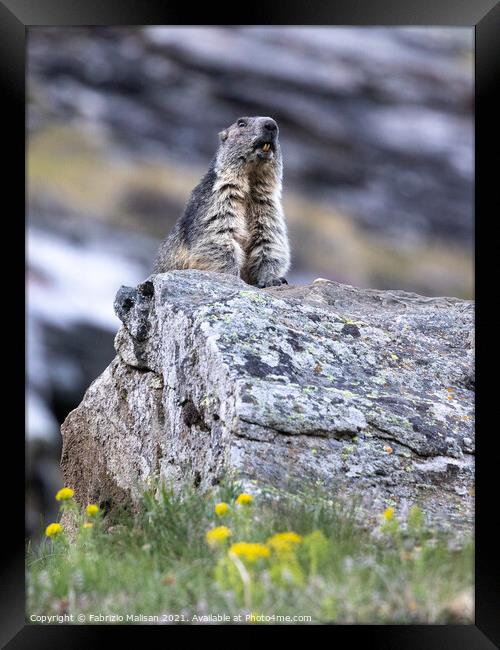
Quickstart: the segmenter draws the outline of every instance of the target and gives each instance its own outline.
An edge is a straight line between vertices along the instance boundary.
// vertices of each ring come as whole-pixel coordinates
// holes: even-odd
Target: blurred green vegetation
[[[63,502],[63,532],[27,550],[28,615],[94,614],[111,615],[135,615],[180,616],[181,621],[192,622],[192,617],[212,614],[247,615],[311,616],[311,623],[471,623],[473,615],[473,546],[469,539],[458,544],[451,537],[428,528],[424,513],[414,505],[404,517],[389,507],[382,513],[373,513],[374,525],[358,521],[356,503],[319,491],[293,494],[265,490],[251,495],[251,504],[238,505],[239,484],[227,483],[202,495],[188,486],[176,493],[163,484],[150,485],[135,513],[122,511],[108,523],[101,513],[90,517],[72,500]]]

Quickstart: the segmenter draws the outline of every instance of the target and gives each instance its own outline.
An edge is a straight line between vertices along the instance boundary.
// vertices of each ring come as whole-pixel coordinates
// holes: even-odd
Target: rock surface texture
[[[321,279],[306,287],[287,286],[260,291],[231,276],[198,271],[177,271],[154,276],[136,288],[121,287],[114,306],[123,324],[115,339],[117,356],[87,391],[81,404],[64,422],[62,466],[66,484],[75,488],[78,500],[113,505],[135,501],[142,483],[157,473],[173,482],[189,480],[202,489],[218,482],[227,473],[257,484],[293,488],[323,484],[344,494],[361,495],[368,516],[391,504],[402,511],[417,502],[438,527],[464,531],[472,527],[474,491],[474,397],[473,302],[449,298],[429,298],[398,291],[363,290]]]

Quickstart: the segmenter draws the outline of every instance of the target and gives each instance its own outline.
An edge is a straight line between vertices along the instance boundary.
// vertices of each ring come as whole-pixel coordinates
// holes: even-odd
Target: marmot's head
[[[281,153],[278,136],[279,131],[276,121],[269,117],[254,116],[256,117],[242,117],[230,126],[219,133],[220,145],[217,154],[217,161],[220,167],[242,167],[249,165],[253,168],[257,166],[265,168],[270,165],[274,167],[281,167]]]

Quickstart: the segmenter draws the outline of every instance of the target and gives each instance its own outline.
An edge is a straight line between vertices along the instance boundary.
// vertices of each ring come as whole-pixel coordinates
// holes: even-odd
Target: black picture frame
[[[494,219],[498,167],[489,162],[489,152],[498,134],[496,119],[500,114],[499,102],[494,96],[495,86],[500,86],[500,4],[494,0],[381,0],[342,0],[332,3],[316,0],[305,3],[296,0],[286,3],[245,3],[228,7],[197,4],[196,10],[165,2],[125,0],[0,0],[0,82],[4,122],[4,142],[12,139],[3,152],[9,168],[9,181],[3,189],[4,201],[14,218],[8,218],[15,236],[24,242],[24,228],[20,215],[24,210],[25,184],[25,41],[27,29],[32,26],[205,24],[218,25],[285,24],[463,26],[476,30],[476,216],[476,250],[482,237],[481,233]],[[487,405],[495,402],[487,400],[486,357],[490,356],[488,318],[483,309],[487,302],[486,291],[478,279],[486,274],[484,260],[496,258],[483,253],[476,256],[477,346],[478,355],[477,422],[478,428],[476,538],[476,625],[334,626],[327,631],[334,643],[345,639],[372,648],[420,650],[424,649],[479,650],[500,647],[500,562],[495,533],[495,508],[489,505],[488,496],[496,493],[496,457],[490,447],[498,433],[488,428]],[[18,468],[15,481],[9,482],[4,511],[4,548],[1,579],[0,642],[10,650],[25,648],[82,648],[120,630],[130,635],[130,629],[119,626],[36,626],[25,623],[23,513],[18,496],[24,493],[23,472],[19,468],[23,458],[24,444],[17,427],[8,434],[14,441],[8,464]],[[16,372],[9,374],[9,380],[19,377],[19,397],[23,400],[23,372],[17,356]],[[21,265],[21,255],[9,268],[8,277],[22,278],[21,268],[17,274],[15,264]],[[22,327],[10,326],[9,336],[22,335]],[[150,626],[147,633],[161,634],[161,628]],[[22,299],[17,314],[23,315],[22,292],[15,292]],[[10,290],[10,282],[4,282],[4,289]],[[158,641],[171,637],[158,636]],[[7,203],[9,192],[13,201]]]

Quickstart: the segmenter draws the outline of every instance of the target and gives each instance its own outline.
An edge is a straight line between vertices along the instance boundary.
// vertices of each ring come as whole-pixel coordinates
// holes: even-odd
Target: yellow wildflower
[[[228,527],[224,526],[219,526],[211,529],[206,532],[206,540],[209,545],[213,545],[224,542],[226,539],[232,535],[232,531]]]
[[[223,516],[227,514],[229,510],[229,506],[228,504],[224,502],[220,502],[215,505],[215,513],[219,516]]]
[[[393,507],[387,507],[383,514],[383,518],[387,521],[391,521],[394,518],[395,510]]]
[[[243,493],[238,496],[236,500],[236,504],[241,505],[249,505],[252,503],[253,499],[252,495],[245,493]]]
[[[288,532],[278,533],[272,536],[267,540],[267,544],[277,553],[286,553],[294,550],[294,546],[302,542],[302,537],[294,532],[290,531]]]
[[[94,504],[88,504],[86,507],[86,512],[88,516],[92,517],[98,514],[99,512],[99,506]]]
[[[257,561],[259,559],[269,557],[270,553],[269,549],[266,545],[258,543],[252,543],[240,542],[232,545],[229,550],[229,553],[252,563]]]
[[[64,487],[57,492],[56,497],[55,497],[57,501],[64,501],[72,499],[74,495],[74,490],[70,488],[66,487]]]
[[[91,522],[86,522],[83,524],[83,528],[85,529],[89,529],[92,528],[94,524]]]
[[[56,536],[60,534],[63,530],[62,526],[58,523],[53,523],[48,526],[47,527],[45,531],[46,536],[51,537],[51,538]]]

